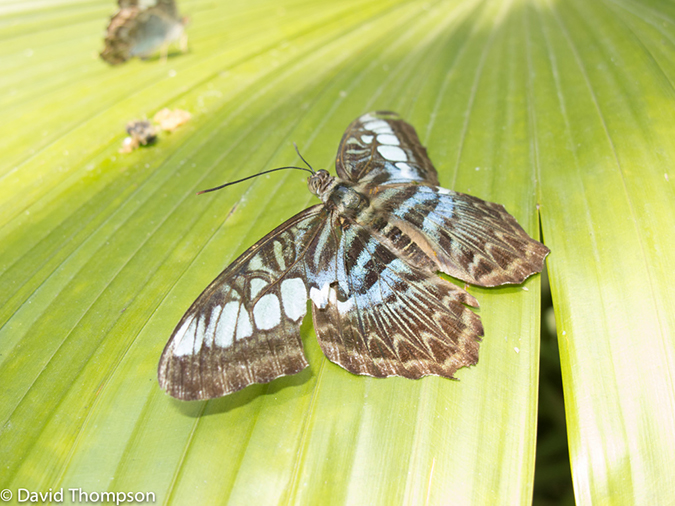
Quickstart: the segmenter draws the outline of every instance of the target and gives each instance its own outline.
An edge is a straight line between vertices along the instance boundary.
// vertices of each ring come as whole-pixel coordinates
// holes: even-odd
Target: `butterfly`
[[[172,41],[180,40],[181,50],[185,52],[187,45],[187,37],[184,30],[188,20],[180,17],[174,0],[156,0],[154,4],[142,9],[138,0],[118,0],[119,11],[111,17],[104,43],[105,47],[100,54],[101,58],[112,65],[120,64],[134,57],[147,58],[160,48],[165,58],[168,46]]]
[[[470,284],[486,287],[522,282],[529,276],[542,270],[548,247],[529,237],[503,206],[440,187],[437,174],[413,127],[392,112],[371,112],[351,122],[340,143],[336,161],[337,178],[320,169],[307,179],[309,190],[323,202],[302,211],[266,235],[227,267],[201,294],[180,320],[162,354],[158,369],[159,384],[172,396],[186,400],[208,399],[230,394],[254,383],[266,383],[285,375],[295,374],[308,366],[299,334],[309,298],[317,338],[326,357],[351,373],[376,377],[399,376],[416,379],[430,374],[451,378],[459,368],[476,364],[483,326],[469,306],[478,308],[478,301],[469,293],[437,275],[438,270]]]

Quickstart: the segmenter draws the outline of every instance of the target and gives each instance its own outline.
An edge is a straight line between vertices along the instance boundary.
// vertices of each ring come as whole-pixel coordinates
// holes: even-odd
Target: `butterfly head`
[[[330,175],[328,171],[322,169],[317,171],[308,178],[308,184],[309,190],[323,201],[325,201],[325,197],[337,183],[337,179]]]
[[[311,192],[321,199],[328,209],[335,211],[339,215],[345,217],[354,217],[370,205],[367,197],[355,189],[353,184],[332,176],[325,170],[319,170],[308,179],[308,185]]]

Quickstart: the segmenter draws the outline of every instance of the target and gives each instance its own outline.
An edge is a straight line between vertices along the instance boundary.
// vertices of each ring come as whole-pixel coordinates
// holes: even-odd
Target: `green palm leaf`
[[[112,2],[60,1],[54,3],[0,3],[0,106],[3,110],[0,143],[0,489],[42,491],[75,488],[88,492],[154,492],[158,503],[309,504],[522,504],[531,502],[534,474],[539,352],[539,276],[521,286],[470,290],[480,300],[485,332],[479,365],[459,372],[459,383],[439,378],[381,380],[353,376],[323,358],[308,318],[301,332],[311,367],[304,372],[209,402],[181,403],[166,396],[156,384],[156,363],[175,323],[203,288],[234,258],[265,233],[314,201],[299,172],[277,173],[217,193],[195,197],[196,191],[273,167],[297,162],[292,141],[315,167],[332,170],[337,145],[347,123],[367,110],[394,109],[416,127],[445,186],[504,204],[533,237],[540,227],[552,253],[548,261],[561,357],[573,481],[577,502],[606,504],[667,503],[675,494],[671,473],[675,465],[675,293],[668,278],[675,259],[673,169],[675,9],[668,2],[599,1],[330,1],[182,2],[179,8],[190,17],[190,53],[109,67],[97,58]],[[152,115],[163,107],[189,109],[194,119],[153,146],[120,155],[126,121]]]

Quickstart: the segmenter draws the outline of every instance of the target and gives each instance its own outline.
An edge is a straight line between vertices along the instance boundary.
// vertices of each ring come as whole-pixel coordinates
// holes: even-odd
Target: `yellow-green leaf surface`
[[[445,186],[503,204],[533,237],[542,234],[552,253],[548,260],[561,356],[573,480],[578,504],[666,504],[675,494],[675,292],[669,279],[675,260],[675,92],[675,8],[667,1],[512,0],[183,1],[179,9],[189,17],[189,52],[111,67],[97,58],[113,1],[56,0],[49,2],[0,2],[0,390],[0,489],[36,491],[64,490],[64,503],[72,502],[70,487],[89,492],[153,492],[160,504],[530,504],[534,475],[539,352],[539,275],[520,286],[468,290],[478,298],[485,331],[478,366],[459,371],[460,382],[433,377],[420,380],[363,378],[350,374],[323,358],[309,317],[300,331],[311,366],[304,372],[212,401],[184,403],[166,396],[156,384],[156,364],[173,327],[203,288],[233,259],[275,226],[315,201],[299,172],[275,173],[199,198],[194,192],[273,167],[299,163],[292,142],[315,167],[332,170],[337,146],[346,125],[360,114],[377,109],[395,110],[415,126]],[[193,120],[154,144],[125,155],[118,152],[129,120],[151,116],[164,107],[188,109]]]

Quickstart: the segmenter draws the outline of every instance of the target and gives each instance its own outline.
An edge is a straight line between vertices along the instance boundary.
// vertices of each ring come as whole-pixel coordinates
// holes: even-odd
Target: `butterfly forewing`
[[[252,383],[266,383],[280,376],[297,373],[308,365],[302,351],[299,328],[307,306],[307,286],[304,260],[307,250],[326,227],[327,212],[319,205],[304,211],[289,220],[259,241],[236,260],[201,294],[177,326],[162,355],[159,366],[159,382],[172,396],[188,400],[218,397],[238,390]]]
[[[373,186],[384,184],[420,182],[438,186],[437,173],[427,155],[426,149],[422,146],[413,127],[399,118],[396,113],[382,111],[365,114],[350,124],[342,138],[337,154],[336,167],[338,177],[348,181],[363,183]]]

